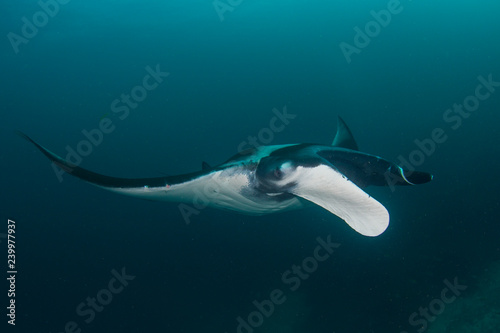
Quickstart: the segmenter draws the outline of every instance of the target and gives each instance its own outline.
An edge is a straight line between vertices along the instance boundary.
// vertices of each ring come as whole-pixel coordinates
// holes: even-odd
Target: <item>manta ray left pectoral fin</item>
[[[296,171],[297,173],[296,184],[291,188],[290,192],[297,196],[301,197],[314,203],[322,207],[341,218],[351,227],[359,233],[366,236],[377,236],[384,232],[388,226],[389,222],[389,214],[385,207],[358,187],[339,172],[330,166],[325,164],[321,164],[314,167],[298,167]]]

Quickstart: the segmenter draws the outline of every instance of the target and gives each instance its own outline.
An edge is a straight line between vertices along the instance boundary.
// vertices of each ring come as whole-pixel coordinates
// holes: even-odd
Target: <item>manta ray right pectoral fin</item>
[[[321,164],[314,167],[299,167],[296,171],[295,185],[290,192],[297,196],[301,197],[314,203],[324,208],[342,219],[351,227],[359,233],[366,236],[377,236],[384,232],[388,226],[389,222],[389,214],[385,207],[358,187],[337,170],[326,164]]]

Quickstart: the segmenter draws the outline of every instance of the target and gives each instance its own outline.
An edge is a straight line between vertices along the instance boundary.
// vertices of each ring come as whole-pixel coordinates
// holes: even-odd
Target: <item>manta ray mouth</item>
[[[284,194],[283,192],[280,192],[276,193],[265,193],[269,196],[278,196]]]

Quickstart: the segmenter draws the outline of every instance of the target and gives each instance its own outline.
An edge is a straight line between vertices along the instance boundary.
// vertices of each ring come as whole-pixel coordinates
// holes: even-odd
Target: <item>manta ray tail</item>
[[[87,170],[67,161],[39,144],[28,136],[20,131],[15,132],[21,137],[32,143],[36,147],[47,157],[51,160],[54,165],[65,171],[65,172],[92,184],[106,188],[113,188],[134,187],[147,185],[154,186],[164,184],[167,179],[172,177],[145,178],[141,179],[121,178],[107,176]]]

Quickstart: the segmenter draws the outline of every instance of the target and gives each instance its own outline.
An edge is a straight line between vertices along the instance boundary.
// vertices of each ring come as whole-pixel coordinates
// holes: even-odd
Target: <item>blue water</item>
[[[291,0],[285,1],[206,1],[40,1],[1,3],[1,143],[0,161],[2,185],[0,241],[3,274],[7,275],[7,219],[16,220],[16,326],[7,323],[8,283],[1,284],[2,324],[10,332],[336,332],[425,332],[438,322],[457,331],[483,318],[488,311],[500,308],[498,292],[479,296],[493,264],[500,260],[498,171],[500,166],[497,126],[500,120],[500,6],[494,0],[477,3],[462,1],[336,1],[332,3]],[[151,202],[107,192],[64,174],[61,183],[46,158],[14,132],[23,131],[62,157],[86,138],[82,131],[98,129],[102,122],[112,127],[81,161],[83,168],[118,177],[156,177],[200,170],[202,160],[214,166],[236,153],[240,144],[261,133],[260,144],[308,142],[327,144],[334,138],[338,114],[348,123],[362,151],[400,162],[404,159],[436,177],[432,183],[413,187],[367,189],[391,212],[391,224],[385,233],[373,239],[359,235],[338,218],[318,207],[259,217],[203,208],[186,223],[176,203]],[[282,281],[284,273],[313,255],[319,238],[341,244],[298,285]],[[428,307],[455,278],[468,288],[443,309],[435,308],[433,320],[410,316],[421,307]],[[274,111],[285,108],[291,117],[268,137]],[[266,304],[275,289],[282,292],[273,308],[257,312],[255,303]],[[457,319],[452,315],[467,302],[480,306]],[[500,332],[500,321],[472,332]],[[256,325],[238,328],[238,316]],[[121,284],[115,275],[125,272],[129,279]],[[92,310],[87,297],[102,301]],[[136,96],[127,104],[122,94]],[[468,106],[453,112],[454,103]]]

